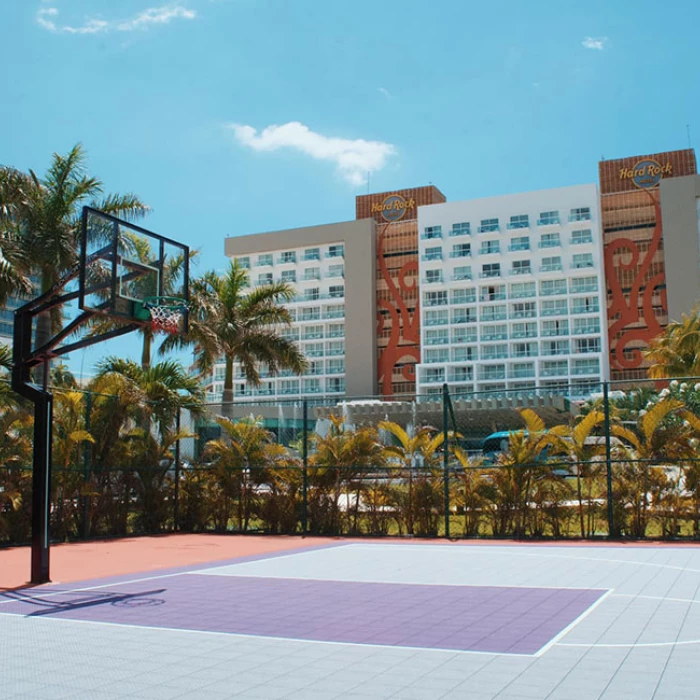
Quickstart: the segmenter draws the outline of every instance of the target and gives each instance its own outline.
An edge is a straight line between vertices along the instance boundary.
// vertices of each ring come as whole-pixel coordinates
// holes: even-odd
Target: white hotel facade
[[[420,207],[418,212],[420,285],[421,289],[421,362],[417,369],[417,392],[438,393],[445,381],[453,392],[553,389],[578,398],[599,390],[600,381],[608,378],[607,327],[603,255],[598,192],[595,184]]]

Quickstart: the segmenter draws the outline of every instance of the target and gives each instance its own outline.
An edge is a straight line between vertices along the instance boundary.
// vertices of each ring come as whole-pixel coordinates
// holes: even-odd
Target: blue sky
[[[700,143],[700,97],[696,73],[700,60],[700,4],[692,0],[537,1],[359,0],[350,3],[331,0],[120,0],[0,0],[0,58],[5,69],[0,114],[0,163],[43,171],[53,151],[64,152],[80,140],[88,151],[91,171],[105,181],[108,190],[137,192],[153,209],[144,225],[202,250],[200,269],[222,268],[224,236],[353,219],[355,194],[367,192],[366,173],[370,170],[372,192],[434,183],[453,200],[596,181],[599,156],[610,158],[687,147],[686,124]],[[106,353],[133,354],[137,343],[121,340],[74,355],[70,362],[76,370]]]

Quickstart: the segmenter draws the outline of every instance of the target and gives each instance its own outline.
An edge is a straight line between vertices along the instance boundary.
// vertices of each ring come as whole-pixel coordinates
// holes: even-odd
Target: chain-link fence
[[[700,536],[700,384],[693,380],[649,381],[628,385],[609,383],[592,386],[588,400],[570,400],[568,388],[467,393],[446,385],[434,393],[415,397],[263,401],[176,407],[131,403],[129,397],[55,389],[50,529],[54,541],[174,531],[442,537],[631,538],[695,538]],[[31,535],[32,447],[31,408],[7,390],[0,397],[0,544],[28,543]]]

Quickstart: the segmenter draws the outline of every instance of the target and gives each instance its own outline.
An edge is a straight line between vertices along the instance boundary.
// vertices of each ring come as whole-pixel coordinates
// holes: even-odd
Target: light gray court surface
[[[333,698],[410,700],[449,699],[470,700],[547,698],[553,700],[696,700],[700,693],[700,550],[692,547],[609,547],[350,543],[340,546],[196,571],[196,575],[279,579],[463,586],[495,586],[608,590],[597,601],[536,653],[515,655],[357,644],[318,642],[223,633],[150,628],[6,613],[9,604],[0,602],[0,698],[107,700],[119,698],[203,699],[244,698],[312,700]],[[133,576],[129,581],[142,580],[152,589],[165,589],[175,577],[195,575],[183,572],[158,578]],[[124,583],[108,585],[116,593]]]

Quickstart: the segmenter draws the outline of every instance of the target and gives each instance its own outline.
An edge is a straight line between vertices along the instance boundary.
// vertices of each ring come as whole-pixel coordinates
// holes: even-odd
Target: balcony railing
[[[483,271],[479,273],[479,277],[483,279],[486,278],[494,278],[502,276],[500,270],[495,270],[493,271]]]
[[[518,267],[516,268],[512,268],[509,272],[510,275],[525,275],[532,274],[532,267]]]
[[[458,258],[472,257],[471,256],[471,251],[469,250],[459,250],[455,251],[451,251],[449,255],[449,257],[453,259]]]
[[[449,318],[445,317],[446,318],[436,318],[426,319],[424,323],[427,326],[436,326],[449,325]]]
[[[510,222],[506,225],[509,230],[529,228],[529,220],[527,221],[522,221]]]
[[[509,339],[507,333],[490,333],[488,334],[482,334],[482,342],[488,341],[503,340]],[[489,359],[484,357],[481,359]]]
[[[567,366],[563,366],[561,367],[543,367],[540,371],[540,375],[544,377],[563,376],[567,376],[568,372]]]
[[[566,305],[561,307],[549,308],[542,308],[540,312],[540,316],[546,316],[567,315],[568,311]]]
[[[479,233],[496,232],[500,230],[499,224],[489,224],[487,225],[483,225],[478,228]]]
[[[570,223],[576,222],[587,221],[591,221],[591,216],[590,212],[579,213],[571,214],[568,219]]]
[[[563,270],[562,264],[547,264],[540,267],[540,272],[554,272]]]
[[[471,235],[471,231],[470,227],[465,229],[452,229],[448,232],[450,237],[455,237],[465,235]]]
[[[513,244],[509,245],[508,250],[509,252],[528,251],[530,250],[530,245],[529,243],[527,244],[517,244],[513,245]]]
[[[586,293],[598,293],[598,287],[597,283],[592,284],[588,284],[584,286],[575,285],[572,279],[571,290],[571,294]]]
[[[529,309],[527,310],[512,311],[510,315],[511,319],[536,318],[537,314],[536,309]]]
[[[420,238],[423,240],[442,239],[443,235],[441,231],[436,232],[425,232],[421,234]]]
[[[540,241],[538,244],[538,248],[541,249],[554,248],[561,247],[561,242],[558,238],[557,240],[550,240]]]
[[[440,345],[449,344],[449,337],[445,336],[444,337],[440,337],[426,338],[426,345]]]
[[[599,312],[599,307],[596,303],[596,305],[581,306],[573,305],[571,310],[571,314],[590,314]]]
[[[483,247],[479,249],[479,255],[493,255],[500,254],[500,246],[491,246],[489,247]]]
[[[440,260],[444,259],[442,253],[426,253],[421,256],[421,260],[424,261],[434,261]]]
[[[537,225],[539,226],[560,225],[560,217],[552,217],[550,218],[541,218],[537,220]]]

